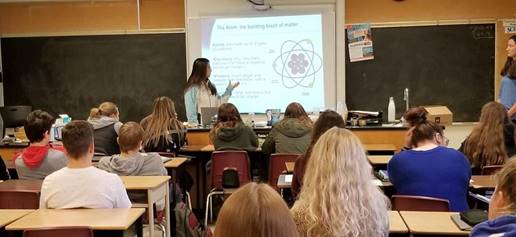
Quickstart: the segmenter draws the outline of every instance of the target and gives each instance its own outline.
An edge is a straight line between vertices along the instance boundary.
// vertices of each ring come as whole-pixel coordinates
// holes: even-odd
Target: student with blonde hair
[[[226,200],[221,209],[218,218],[215,229],[214,237],[235,237],[239,236],[254,237],[298,237],[299,235],[294,222],[287,206],[284,201],[275,190],[266,184],[248,183],[235,192]]]
[[[92,108],[90,111],[90,115],[88,121],[93,127],[94,131],[95,153],[98,154],[110,155],[119,154],[120,152],[117,141],[118,132],[122,124],[119,120],[119,110],[115,103],[109,102],[104,102],[97,108]]]
[[[299,231],[303,236],[339,237],[371,236],[380,237],[389,235],[389,222],[388,217],[389,201],[378,187],[373,184],[372,168],[367,160],[365,151],[359,139],[347,129],[334,127],[330,129],[321,136],[313,148],[310,159],[307,164],[300,196],[292,208],[292,212]]]
[[[504,167],[496,176],[496,188],[489,204],[488,220],[475,226],[471,233],[471,236],[516,236],[516,160],[512,159],[507,162]]]
[[[169,97],[164,96],[154,99],[154,108],[152,114],[144,118],[140,123],[144,130],[143,143],[144,150],[147,152],[168,152],[177,153],[185,143],[186,139],[186,129],[182,122],[178,120],[175,108],[174,103]]]

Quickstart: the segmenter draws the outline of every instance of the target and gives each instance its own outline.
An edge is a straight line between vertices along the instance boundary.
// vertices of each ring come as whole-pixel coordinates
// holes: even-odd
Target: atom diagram
[[[283,42],[279,56],[274,61],[272,66],[277,74],[281,76],[283,86],[286,88],[294,88],[299,86],[302,87],[309,88],[313,87],[316,73],[320,71],[322,67],[322,60],[321,56],[315,53],[313,44],[311,40],[305,39],[297,42],[290,40]]]

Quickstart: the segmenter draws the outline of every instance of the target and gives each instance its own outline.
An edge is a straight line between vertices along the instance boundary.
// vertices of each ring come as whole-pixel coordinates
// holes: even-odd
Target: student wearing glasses
[[[478,124],[473,129],[471,133],[462,144],[459,150],[467,156],[471,164],[473,174],[480,174],[482,167],[487,166],[504,164],[507,159],[516,153],[514,134],[514,126],[510,120],[504,107],[502,104],[495,102],[489,102],[483,106]]]
[[[459,151],[446,147],[446,139],[440,126],[433,122],[425,120],[414,126],[410,139],[412,149],[403,151],[394,155],[388,164],[388,172],[390,180],[397,191],[397,194],[405,195],[425,196],[450,200],[450,211],[463,211],[468,209],[467,196],[471,172],[470,165],[466,157]]]

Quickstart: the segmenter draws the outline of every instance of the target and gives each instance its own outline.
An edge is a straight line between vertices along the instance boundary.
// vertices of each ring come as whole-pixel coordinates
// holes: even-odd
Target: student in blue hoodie
[[[516,159],[512,159],[507,161],[502,170],[497,174],[496,178],[497,185],[489,205],[489,212],[488,216],[489,220],[476,225],[471,233],[471,236],[516,236]]]

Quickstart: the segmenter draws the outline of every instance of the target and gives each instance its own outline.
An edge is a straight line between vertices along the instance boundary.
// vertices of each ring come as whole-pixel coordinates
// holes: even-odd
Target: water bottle
[[[254,127],[255,125],[255,120],[254,116],[255,114],[256,113],[253,112],[249,113],[249,115],[250,123],[249,123],[251,127]]]
[[[391,97],[389,98],[388,109],[388,122],[394,122],[395,120],[395,105],[393,97]]]

